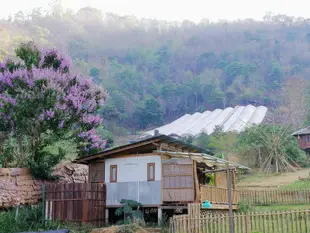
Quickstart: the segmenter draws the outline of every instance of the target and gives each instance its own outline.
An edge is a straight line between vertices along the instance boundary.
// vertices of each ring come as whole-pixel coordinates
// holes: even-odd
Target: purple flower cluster
[[[0,62],[0,70],[3,69],[5,69],[5,64]]]
[[[28,122],[27,115],[19,114],[14,114],[23,111],[24,103],[32,103],[27,105],[27,109],[31,108],[31,113],[37,113],[36,119],[30,119],[39,122],[46,127],[51,127],[46,129],[52,130],[55,126],[53,122],[58,122],[58,130],[63,129],[65,125],[67,129],[74,125],[76,129],[75,132],[79,131],[79,128],[86,124],[92,129],[77,136],[86,143],[88,148],[104,148],[106,141],[96,134],[94,128],[98,126],[102,121],[101,117],[95,114],[97,110],[104,102],[106,94],[101,88],[95,86],[89,77],[77,76],[67,72],[71,66],[71,62],[69,58],[63,55],[59,55],[55,49],[41,52],[40,58],[39,67],[29,70],[22,68],[9,72],[5,64],[0,63],[0,107],[1,119],[6,119],[8,124],[12,126],[11,132],[18,126],[17,122]],[[59,64],[59,68],[55,68],[54,64]]]
[[[5,103],[7,104],[14,105],[12,106],[16,105],[16,99],[15,99],[10,96],[3,94],[0,93],[0,105],[1,103],[4,107]]]
[[[42,121],[45,119],[45,114],[43,113],[39,115],[39,120]]]
[[[47,110],[45,110],[44,113],[43,113],[39,115],[39,119],[40,121],[44,121],[45,119],[48,120],[52,120],[50,119],[54,118],[55,112],[51,109]]]
[[[62,55],[61,54],[60,61],[61,61],[60,68],[63,69],[67,69],[65,68],[69,69],[72,65],[72,63],[71,59],[66,56]]]
[[[78,136],[79,137],[85,141],[90,143],[92,149],[97,148],[105,148],[107,141],[102,139],[101,137],[97,135],[95,130],[94,128],[88,131],[79,133]]]
[[[64,120],[60,120],[58,126],[58,128],[63,128],[64,126]]]
[[[82,117],[82,121],[87,124],[90,124],[96,126],[100,124],[101,122],[102,124],[102,120],[100,116],[98,115],[91,115],[83,114]]]
[[[45,113],[48,120],[49,120],[53,118],[55,114],[53,110],[50,109],[45,112]]]
[[[31,74],[31,73],[26,70],[28,69],[18,69],[11,72],[4,70],[4,72],[0,72],[0,87],[3,88],[6,86],[9,87],[13,88],[17,85],[18,87],[22,82],[30,88],[33,88],[36,80],[35,79]]]
[[[45,65],[50,61],[48,60],[57,61],[60,63],[59,68],[63,71],[70,68],[72,66],[72,62],[70,58],[67,56],[63,54],[59,54],[57,50],[55,49],[51,49],[44,51],[44,49],[41,53],[39,65],[41,67]]]

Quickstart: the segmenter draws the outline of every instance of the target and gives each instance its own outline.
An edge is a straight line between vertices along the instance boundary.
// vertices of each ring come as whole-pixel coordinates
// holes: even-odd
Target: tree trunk
[[[260,147],[258,148],[259,158],[259,166],[261,169],[262,165],[262,159]]]
[[[4,142],[6,138],[6,134],[1,132],[0,133],[0,154],[1,156],[4,152]]]
[[[3,155],[4,153],[4,143],[7,137],[7,134],[3,132],[0,132],[0,155]],[[8,165],[7,159],[4,159],[3,164],[4,167],[7,167]]]
[[[17,135],[18,148],[19,146],[20,159],[17,164],[18,167],[22,165],[24,163],[25,157],[25,156],[22,143],[23,139],[22,135],[20,134]]]

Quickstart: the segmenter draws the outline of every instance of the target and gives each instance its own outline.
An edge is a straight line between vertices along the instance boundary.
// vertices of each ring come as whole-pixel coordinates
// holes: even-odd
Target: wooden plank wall
[[[193,172],[193,161],[189,159],[177,159],[179,160],[163,161],[162,166],[162,189],[163,202],[193,202],[195,199],[195,188]]]
[[[97,183],[95,182],[101,183],[105,182],[105,163],[103,162],[99,163],[95,163],[89,164],[89,177],[88,181],[92,183],[92,182]]]
[[[88,183],[79,183],[75,184],[73,183],[71,184],[52,184],[46,185],[45,202],[45,219],[53,221],[61,221],[76,222],[94,224],[92,225],[100,226],[104,225],[105,219],[106,193],[106,187],[104,184]]]
[[[224,172],[219,172],[214,174],[215,182],[215,186],[218,188],[227,188],[227,174],[224,170]],[[232,169],[231,174],[232,187],[235,188],[236,178],[234,169],[233,171]],[[219,169],[223,167],[218,167]]]

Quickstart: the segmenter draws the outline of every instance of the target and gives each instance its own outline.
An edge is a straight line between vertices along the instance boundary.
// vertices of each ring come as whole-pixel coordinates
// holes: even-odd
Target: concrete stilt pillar
[[[157,212],[158,216],[158,225],[161,225],[162,223],[162,209],[160,208],[159,207]]]
[[[105,224],[108,225],[109,223],[109,210],[107,207],[105,210]]]

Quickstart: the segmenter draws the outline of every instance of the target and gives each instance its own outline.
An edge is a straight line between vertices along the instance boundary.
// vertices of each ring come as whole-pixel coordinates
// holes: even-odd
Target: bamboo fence
[[[211,186],[201,186],[200,188],[201,196],[201,200],[203,201],[207,200],[211,203],[216,204],[228,204],[228,194],[227,189],[223,188],[219,188]],[[232,190],[232,200],[233,204],[238,204],[239,200],[239,191],[237,190]]]
[[[238,191],[239,195],[239,200],[243,202],[243,203],[259,205],[283,204],[305,204],[310,202],[310,190],[292,190],[272,189],[267,189],[263,190],[240,190]]]
[[[234,233],[306,233],[310,232],[310,210],[296,210],[292,211],[259,212],[241,213],[236,213],[233,215],[234,229]],[[229,218],[227,214],[211,214],[207,216],[196,215],[192,215],[180,215],[172,217],[170,223],[170,233],[229,233]]]
[[[240,189],[234,189],[232,192],[232,203],[237,204],[240,202],[247,204],[261,205],[282,204],[303,204],[310,203],[310,189],[306,190],[306,189],[302,190],[300,189],[296,190],[274,189],[245,190]],[[208,201],[214,204],[228,204],[228,200],[227,189],[222,188],[218,188],[210,186],[200,186],[201,197],[201,201]]]

